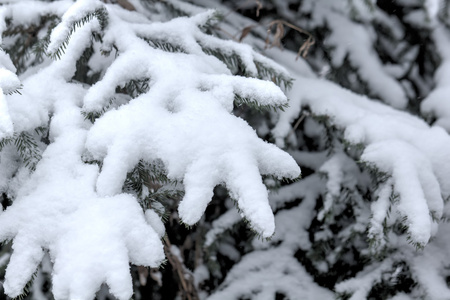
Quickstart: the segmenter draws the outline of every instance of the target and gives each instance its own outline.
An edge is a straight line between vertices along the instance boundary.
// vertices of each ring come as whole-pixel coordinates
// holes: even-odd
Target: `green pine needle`
[[[272,111],[276,112],[279,110],[284,111],[285,108],[289,107],[289,104],[287,103],[276,105],[263,105],[253,99],[245,97],[242,97],[236,94],[235,97],[235,101],[234,101],[236,106],[240,106],[245,105],[249,107],[258,111]]]
[[[38,145],[36,141],[32,136],[32,135],[24,131],[20,133],[16,133],[11,137],[5,138],[0,141],[0,152],[6,145],[14,145],[18,153],[26,167],[33,171],[34,171],[37,164],[42,157],[42,152]]]
[[[67,47],[69,43],[71,37],[77,28],[81,27],[92,20],[93,18],[97,18],[99,22],[101,30],[105,29],[108,23],[108,14],[106,8],[103,7],[87,14],[80,19],[72,23],[70,26],[69,32],[64,40],[56,51],[55,53],[49,53],[48,55],[53,59],[60,59],[63,54],[64,54]]]

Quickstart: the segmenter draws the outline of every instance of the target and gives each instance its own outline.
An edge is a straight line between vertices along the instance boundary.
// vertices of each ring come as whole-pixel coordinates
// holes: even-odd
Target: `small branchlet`
[[[108,13],[105,7],[101,7],[92,12],[89,13],[80,19],[73,22],[70,26],[69,31],[66,37],[63,42],[59,45],[58,49],[53,53],[48,53],[49,56],[54,59],[60,59],[63,54],[64,54],[67,47],[69,43],[71,37],[76,30],[92,20],[92,19],[97,18],[99,22],[101,31],[105,29],[108,23]]]
[[[267,66],[262,63],[258,61],[254,61],[255,64],[258,72],[258,78],[268,80],[270,80],[280,87],[284,87],[284,89],[288,90],[292,87],[293,81],[293,79],[285,74],[277,72],[272,68]]]
[[[249,72],[246,66],[241,58],[238,54],[234,52],[230,53],[226,53],[217,49],[209,47],[205,45],[201,45],[204,53],[214,56],[224,63],[231,72],[235,75],[242,75],[248,77],[254,77],[255,75]],[[287,75],[283,73],[281,73],[257,60],[253,60],[257,70],[256,77],[260,79],[273,81],[277,86],[282,87],[288,89],[292,87],[293,79]]]
[[[376,186],[377,187],[384,183],[386,183],[388,179],[389,179],[393,176],[392,175],[379,169],[374,163],[370,162],[362,161],[358,161],[358,164],[363,170],[367,170]]]
[[[81,112],[84,117],[85,120],[89,120],[92,123],[94,123],[96,119],[103,115],[106,110],[105,108],[100,111],[95,111],[89,112],[83,111]]]
[[[17,94],[22,95],[20,91],[23,87],[23,85],[20,85],[19,87],[13,90],[7,91],[4,92],[9,95]]]
[[[253,109],[260,111],[270,111],[272,110],[276,112],[279,110],[284,111],[285,108],[289,107],[289,103],[285,103],[277,105],[263,105],[253,99],[245,97],[242,97],[238,95],[235,95],[235,101],[234,101],[236,106],[240,106],[245,105]]]
[[[139,96],[148,92],[150,88],[150,78],[144,78],[142,79],[133,79],[126,83],[123,87],[123,88],[118,87],[116,88],[116,92],[122,92],[128,95],[133,99]]]
[[[25,131],[20,133],[16,133],[11,137],[5,138],[0,141],[0,152],[6,145],[14,145],[18,153],[26,167],[33,171],[35,170],[37,164],[42,157],[42,152],[32,135]]]
[[[37,276],[38,271],[36,270],[32,275],[31,279],[28,281],[23,290],[22,294],[21,294],[11,300],[22,300],[26,298],[30,292],[32,288],[33,283]]]
[[[84,117],[85,120],[88,120],[92,122],[90,123],[94,123],[96,119],[97,119],[103,115],[104,113],[110,109],[114,101],[114,98],[111,98],[108,102],[108,104],[98,111],[81,111],[81,113]]]
[[[174,43],[170,43],[166,41],[162,40],[152,40],[148,38],[144,37],[140,37],[144,40],[153,48],[162,50],[166,52],[175,53],[185,53],[186,55],[187,51],[180,45],[178,45]]]
[[[27,25],[22,25],[14,26],[9,18],[6,20],[7,28],[3,33],[3,37],[12,37],[12,43],[4,43],[5,50],[9,55],[14,65],[17,69],[17,74],[21,74],[29,67],[42,62],[43,58],[42,54],[44,53],[52,29],[56,26],[57,16],[49,14],[51,15],[47,15],[41,16],[38,22]],[[42,40],[37,37],[42,34],[47,29],[47,34]]]
[[[174,181],[170,180],[167,176],[162,162],[148,163],[142,160],[141,160],[132,171],[128,173],[123,188],[124,191],[136,195],[143,210],[152,209],[159,215],[164,222],[168,220],[170,210],[165,207],[171,206],[169,205],[171,200],[179,201],[184,195],[184,191],[174,188],[163,188],[168,185],[175,185]]]
[[[215,10],[213,14],[211,14],[207,21],[200,25],[199,28],[204,32],[208,34],[211,34],[215,28],[216,25],[225,19],[225,15],[221,12],[217,10]]]

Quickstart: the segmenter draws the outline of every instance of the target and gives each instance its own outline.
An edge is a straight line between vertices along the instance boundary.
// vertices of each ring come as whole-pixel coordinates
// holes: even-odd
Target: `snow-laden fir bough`
[[[11,169],[2,177],[3,182],[16,182],[3,190],[14,197],[13,204],[0,214],[0,240],[12,240],[13,252],[6,271],[4,290],[11,297],[19,296],[47,251],[53,264],[52,279],[52,293],[56,299],[93,299],[101,284],[106,283],[113,295],[119,299],[129,299],[133,294],[129,264],[157,267],[165,258],[160,238],[165,234],[158,216],[149,209],[144,213],[139,204],[149,193],[123,193],[123,187],[129,173],[141,162],[163,166],[168,180],[182,182],[185,193],[178,207],[182,223],[192,225],[199,221],[213,195],[214,186],[224,184],[253,230],[266,239],[274,234],[274,217],[267,200],[268,194],[260,175],[294,178],[300,176],[300,169],[290,156],[273,145],[261,140],[247,123],[231,113],[238,101],[261,107],[285,108],[287,104],[287,97],[272,81],[250,78],[265,75],[287,81],[289,77],[284,69],[253,51],[250,46],[221,40],[205,33],[204,27],[217,15],[215,11],[205,11],[190,17],[180,17],[167,22],[154,21],[152,17],[96,0],[80,0],[69,6],[63,0],[57,10],[54,3],[39,2],[30,20],[15,18],[21,4],[12,4],[2,7],[4,14],[12,16],[13,22],[39,22],[43,12],[61,16],[61,22],[50,31],[46,53],[54,59],[29,72],[22,80],[21,94],[9,98],[3,110],[6,120],[1,132],[4,139],[13,138],[13,131],[25,135],[42,126],[47,127],[47,144],[37,131],[33,135],[37,142],[32,146],[42,151],[42,159],[29,169],[25,158],[5,140],[2,154],[1,167]],[[99,80],[93,84],[76,82],[77,63],[86,54],[90,55],[91,69],[100,73]],[[117,91],[133,82],[147,81],[147,90],[129,97]],[[227,65],[211,53],[220,53],[224,57],[234,56],[236,67],[245,70],[246,77],[233,75]],[[17,77],[11,72],[2,83],[6,85]],[[18,153],[21,159],[11,165]]]
[[[449,299],[449,276],[448,209],[449,145],[446,102],[449,0],[374,1],[260,0],[260,23],[229,11],[217,1],[196,0],[197,5],[220,7],[222,16],[180,1],[95,1],[20,1],[1,6],[4,53],[0,58],[3,95],[1,129],[0,184],[6,209],[0,217],[6,225],[2,234],[12,240],[0,248],[0,277],[9,260],[8,291],[19,291],[29,278],[37,278],[25,285],[34,300],[52,297],[45,288],[53,270],[53,292],[58,298],[91,297],[104,281],[97,298],[104,300],[108,284],[115,296],[127,297],[131,292],[129,263],[156,266],[164,259],[159,238],[165,232],[157,212],[166,222],[169,257],[178,259],[178,275],[170,275],[173,261],[150,286],[153,297],[177,297],[169,292],[178,277],[181,297],[223,299],[376,299]],[[285,147],[303,169],[304,180],[283,183],[263,175],[264,184],[278,190],[269,194],[269,204],[275,215],[276,232],[268,242],[247,237],[240,212],[262,236],[270,235],[271,222],[257,222],[272,216],[267,206],[257,218],[253,212],[266,202],[250,207],[242,195],[250,195],[234,182],[244,173],[246,189],[258,180],[252,199],[268,197],[259,176],[270,173],[267,156],[286,158],[287,166],[276,166],[289,171],[290,158],[258,139],[257,135]],[[304,37],[288,31],[271,43],[265,25],[280,19],[313,35],[317,43],[305,59],[294,60]],[[231,36],[240,37],[244,28],[252,28],[242,40],[287,67],[288,72],[245,45],[226,40]],[[179,225],[175,208],[185,191],[185,199],[179,207],[185,223],[199,223],[188,231]],[[146,299],[143,282],[133,281],[134,299]],[[267,79],[288,90],[289,108],[284,96],[272,83],[251,78]],[[293,50],[264,49],[281,42]],[[241,6],[238,10],[254,18],[256,12]],[[220,188],[212,189],[218,182],[229,188],[229,196]],[[35,276],[30,276],[44,254]],[[284,175],[275,168],[275,178]],[[192,293],[182,286],[189,282]],[[217,40],[211,33],[227,38]],[[15,268],[24,265],[26,273]],[[83,235],[88,230],[96,237]]]

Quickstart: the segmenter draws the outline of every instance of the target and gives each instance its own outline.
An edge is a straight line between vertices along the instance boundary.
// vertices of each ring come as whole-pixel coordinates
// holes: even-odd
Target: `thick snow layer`
[[[73,26],[80,20],[87,15],[94,13],[98,9],[103,7],[102,3],[97,0],[78,0],[72,5],[67,10],[64,14],[61,21],[53,30],[51,36],[51,41],[46,51],[50,54],[55,54],[57,51],[67,39],[71,31]]]
[[[254,52],[249,46],[221,40],[207,35],[199,29],[214,13],[207,12],[166,22],[151,22],[141,15],[95,0],[81,0],[71,6],[53,33],[49,51],[53,54],[68,40],[67,49],[61,60],[53,62],[23,79],[23,95],[4,95],[20,86],[13,64],[6,55],[0,55],[0,133],[4,136],[50,124],[50,145],[43,149],[43,156],[33,173],[10,162],[18,160],[11,147],[5,147],[0,154],[0,190],[14,196],[14,204],[0,214],[0,240],[13,240],[13,252],[8,266],[4,289],[12,297],[17,296],[47,253],[53,265],[53,292],[56,299],[91,299],[105,282],[116,299],[130,299],[132,291],[129,263],[157,267],[165,257],[160,238],[165,234],[164,226],[156,213],[150,209],[143,212],[134,196],[122,193],[124,179],[140,160],[163,161],[170,179],[183,181],[186,193],[178,209],[184,223],[193,224],[200,220],[217,184],[224,184],[246,218],[263,237],[273,236],[271,245],[254,242],[255,252],[244,256],[229,273],[221,287],[210,299],[249,297],[272,300],[278,292],[291,299],[311,298],[332,299],[331,293],[316,285],[294,256],[297,250],[307,250],[312,246],[308,230],[315,215],[316,200],[321,197],[326,201],[318,219],[324,219],[341,197],[343,188],[356,188],[358,180],[348,174],[360,174],[355,162],[341,151],[333,154],[292,152],[295,159],[273,145],[262,141],[246,122],[231,113],[237,96],[260,106],[279,106],[287,103],[287,97],[272,82],[232,75],[226,65],[208,53],[220,50],[230,56],[239,57],[247,75],[257,76],[259,63],[283,74],[287,71]],[[450,195],[449,137],[442,129],[430,126],[416,118],[342,89],[326,81],[315,78],[311,70],[304,65],[288,66],[296,78],[291,94],[291,106],[280,117],[272,132],[282,147],[286,138],[295,139],[291,125],[306,106],[314,115],[328,115],[330,122],[342,130],[348,143],[364,145],[363,161],[389,176],[374,193],[379,197],[371,204],[372,216],[369,237],[380,237],[391,206],[396,212],[390,217],[404,222],[413,241],[423,245],[436,235],[423,254],[401,249],[418,281],[433,299],[449,299],[449,291],[443,278],[448,258],[448,225],[442,225],[442,235],[436,236],[437,226],[435,221],[444,215],[444,198]],[[404,107],[407,102],[402,88],[384,69],[378,57],[372,52],[373,38],[362,24],[352,24],[342,15],[343,5],[316,0],[323,10],[316,22],[327,23],[333,30],[325,43],[335,47],[334,66],[341,66],[346,55],[373,92],[394,107]],[[101,80],[92,87],[71,83],[77,60],[91,41],[92,32],[101,29],[95,18],[79,28],[67,39],[73,25],[97,8],[106,8],[110,19],[103,38],[103,49],[115,47],[118,51],[102,62],[89,62],[95,72],[101,72]],[[390,271],[397,258],[388,256],[384,261],[365,267],[356,279],[344,281],[335,288],[339,292],[352,292],[352,299],[364,299],[382,276]],[[31,11],[20,11],[29,0],[0,8],[1,15],[29,25],[50,12],[61,16],[72,1],[40,3]],[[117,87],[124,88],[129,80],[149,79],[150,91],[133,99],[122,97],[92,124],[84,119],[81,113],[102,112],[116,93]],[[424,103],[422,109],[444,118],[448,62],[444,61],[436,77],[438,88]],[[327,176],[312,175],[299,182],[281,187],[277,193],[268,194],[260,175],[295,178],[301,173],[295,161]],[[240,215],[231,209],[214,223],[206,238],[206,245],[212,245],[218,235],[238,222]],[[365,231],[361,224],[367,224],[368,212],[360,210],[356,223],[340,232],[339,239]],[[146,39],[175,45],[178,52],[169,53],[149,44]],[[102,168],[81,161],[87,149],[95,159],[102,161]],[[240,253],[223,245],[219,249],[236,262],[240,257]],[[319,270],[327,270],[327,262],[336,262],[336,253],[329,253]],[[315,239],[325,239],[333,233],[326,229],[316,232]],[[192,10],[192,6],[176,1],[170,1],[184,10]],[[207,272],[199,267],[196,278],[207,278]],[[288,65],[293,53],[288,53],[279,60]],[[436,1],[426,1],[434,15]],[[305,122],[305,132],[313,134],[315,130]],[[446,39],[441,39],[442,49],[448,49]],[[273,56],[279,55],[278,50],[270,50]],[[397,294],[396,299],[406,298],[404,294]],[[271,210],[278,210],[275,220]],[[301,202],[288,209],[297,200]],[[442,36],[437,28],[436,37]]]
[[[4,93],[8,94],[13,92],[20,88],[20,81],[16,75],[9,70],[2,67],[0,67],[0,82],[1,82],[0,86]]]
[[[282,91],[271,82],[248,78],[232,76],[224,64],[215,58],[202,52],[198,44],[201,40],[207,47],[219,47],[214,39],[208,39],[197,27],[199,23],[204,22],[211,16],[211,11],[191,18],[176,19],[170,22],[145,25],[147,37],[152,37],[161,31],[169,33],[182,47],[191,54],[168,53],[151,47],[142,39],[136,36],[134,27],[125,25],[110,9],[111,25],[105,40],[116,45],[121,53],[108,70],[103,79],[89,90],[84,99],[84,109],[88,111],[99,111],[114,94],[116,86],[122,86],[131,79],[150,78],[150,91],[115,110],[109,111],[95,123],[88,135],[86,146],[96,159],[103,159],[103,168],[97,183],[97,191],[103,195],[113,195],[120,192],[127,173],[142,159],[149,161],[161,159],[167,169],[169,178],[183,181],[186,193],[179,207],[179,213],[184,223],[193,224],[199,220],[212,197],[214,187],[224,182],[246,218],[250,221],[255,230],[265,237],[271,236],[274,231],[273,214],[267,202],[267,191],[261,180],[261,174],[272,174],[278,177],[296,178],[300,173],[298,166],[290,156],[273,145],[261,141],[245,121],[230,114],[235,96],[250,98],[260,105],[280,105],[288,101]],[[248,58],[246,65],[254,65],[252,51],[248,46],[240,53],[241,44],[232,49]]]
[[[14,205],[2,213],[0,220],[0,239],[13,239],[13,254],[9,263],[4,287],[7,294],[13,297],[18,295],[42,258],[43,252],[42,248],[49,250],[54,265],[53,272],[53,293],[57,299],[90,299],[105,281],[118,299],[128,299],[132,294],[131,280],[128,262],[156,267],[165,258],[158,234],[147,223],[140,207],[135,199],[128,195],[118,195],[111,197],[99,197],[95,191],[95,184],[98,173],[98,167],[85,164],[80,160],[86,135],[80,110],[75,104],[84,91],[76,86],[66,84],[65,91],[70,91],[73,98],[57,101],[51,129],[55,128],[57,133],[53,134],[54,141],[46,150],[35,172],[30,179],[20,190]]]
[[[147,95],[135,99],[128,105],[107,113],[97,121],[88,135],[87,146],[96,159],[105,157],[101,175],[97,183],[98,193],[105,195],[113,195],[120,192],[127,172],[131,170],[141,158],[150,161],[161,159],[167,168],[169,177],[173,179],[182,179],[185,186],[186,194],[178,209],[184,222],[194,224],[199,220],[211,198],[214,186],[224,182],[234,198],[238,201],[238,206],[259,232],[266,236],[273,235],[273,216],[267,201],[267,192],[261,180],[260,173],[295,178],[299,173],[298,167],[290,156],[273,146],[258,139],[255,132],[243,121],[231,115],[207,92],[183,90],[173,102],[175,113],[171,112],[156,101],[162,97],[166,87],[158,89],[156,83]]]
[[[232,198],[236,200],[242,214],[264,238],[274,234],[274,218],[261,175],[296,178],[301,172],[293,158],[273,145],[261,140],[246,122],[232,114],[236,98],[261,106],[285,106],[287,97],[273,82],[244,77],[232,76],[226,65],[210,53],[220,49],[239,58],[248,75],[258,76],[257,64],[263,64],[286,75],[283,68],[254,52],[250,46],[220,40],[207,35],[199,28],[214,15],[211,11],[199,14],[191,18],[178,18],[166,23],[152,22],[134,12],[126,12],[118,6],[94,0],[81,0],[69,7],[65,1],[43,4],[28,21],[35,22],[40,16],[50,13],[60,16],[66,10],[61,23],[52,31],[48,54],[60,53],[60,60],[41,65],[24,78],[22,94],[0,98],[0,112],[5,115],[0,124],[4,133],[13,132],[7,125],[13,123],[15,132],[32,132],[36,127],[49,126],[49,146],[39,145],[44,150],[33,174],[18,165],[7,165],[16,155],[10,146],[1,151],[0,189],[14,196],[14,204],[0,214],[0,240],[13,240],[13,253],[6,272],[5,291],[11,297],[18,296],[48,251],[52,264],[53,295],[58,299],[92,299],[103,284],[107,284],[112,294],[118,299],[129,299],[133,294],[129,264],[157,267],[165,257],[160,238],[165,234],[164,226],[155,212],[148,210],[144,213],[136,198],[121,192],[125,178],[141,158],[149,162],[163,160],[169,178],[183,181],[185,195],[179,207],[179,213],[184,223],[193,224],[200,219],[218,184],[225,184]],[[92,86],[72,82],[77,61],[92,41],[92,32],[101,30],[99,21],[94,17],[72,31],[73,26],[97,9],[105,9],[110,20],[104,31],[102,49],[110,49],[114,44],[117,56],[96,65],[94,70],[102,73],[101,81]],[[101,112],[116,95],[116,87],[124,87],[129,80],[149,79],[149,92],[132,99],[122,97],[93,124],[84,118],[82,113]],[[7,57],[1,55],[0,83],[3,89],[15,82],[14,68]],[[146,39],[173,43],[181,49],[179,53],[170,53],[148,43]],[[2,8],[3,16],[22,18],[14,5]],[[97,165],[83,162],[82,156],[102,160],[101,172]]]
[[[443,215],[443,198],[450,196],[450,186],[447,179],[450,174],[450,164],[447,159],[450,146],[450,138],[440,127],[430,127],[424,122],[415,117],[361,97],[321,79],[313,79],[298,77],[290,93],[291,107],[282,113],[278,123],[272,131],[279,145],[284,145],[283,139],[290,133],[290,123],[297,118],[302,106],[309,107],[315,115],[328,115],[331,122],[344,130],[344,138],[352,144],[365,144],[366,148],[361,158],[391,176],[394,187],[393,193],[399,196],[399,201],[394,207],[399,214],[398,218],[406,217],[410,235],[412,239],[422,245],[427,243],[431,236],[435,234],[437,227],[430,214],[437,220]]]
[[[42,158],[31,177],[26,177],[18,189],[14,204],[0,214],[0,240],[13,239],[13,253],[7,268],[4,286],[5,292],[12,297],[19,295],[42,259],[45,251],[49,252],[53,265],[53,293],[56,299],[92,299],[102,283],[108,284],[111,293],[119,299],[128,299],[133,295],[129,263],[140,265],[156,267],[165,259],[160,236],[164,232],[151,213],[147,212],[147,221],[140,206],[134,197],[124,194],[103,197],[98,194],[95,187],[99,173],[98,166],[83,163],[81,159],[90,122],[84,120],[81,111],[81,101],[86,92],[82,85],[67,82],[74,75],[76,61],[90,40],[91,26],[86,26],[76,31],[72,38],[73,43],[69,46],[64,57],[38,72],[24,81],[23,97],[17,96],[8,98],[13,117],[24,130],[47,124],[49,111],[51,113],[50,138],[52,142],[45,150]],[[38,114],[46,115],[46,118],[35,118]],[[16,104],[17,99],[23,100]]]

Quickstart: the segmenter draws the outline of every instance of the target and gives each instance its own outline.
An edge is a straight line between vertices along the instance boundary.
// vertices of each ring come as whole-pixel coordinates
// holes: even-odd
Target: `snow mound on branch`
[[[279,121],[272,131],[279,145],[284,145],[284,138],[289,134],[290,124],[298,115],[301,107],[308,107],[314,115],[327,115],[330,122],[343,130],[345,139],[352,144],[362,144],[366,147],[361,158],[392,177],[393,194],[399,196],[399,202],[394,203],[394,207],[398,213],[397,218],[404,221],[412,240],[420,245],[425,245],[436,232],[437,226],[436,221],[442,217],[444,204],[443,200],[450,195],[450,186],[447,179],[450,175],[450,163],[447,158],[450,154],[450,138],[440,127],[430,127],[420,119],[357,95],[324,80],[299,77],[290,93],[291,107],[281,114]],[[379,206],[388,209],[385,205]]]
[[[273,82],[231,75],[227,65],[209,53],[222,47],[232,55],[238,56],[248,75],[258,76],[258,65],[265,64],[276,72],[285,70],[255,53],[250,47],[207,37],[200,28],[214,13],[209,11],[190,18],[179,18],[167,23],[140,23],[144,18],[134,19],[135,12],[126,12],[118,6],[94,0],[81,0],[68,7],[66,2],[60,2],[67,12],[53,32],[48,51],[59,58],[31,74],[24,80],[23,96],[7,97],[9,112],[18,132],[31,132],[38,127],[49,126],[49,145],[41,144],[42,158],[37,164],[34,173],[26,173],[14,191],[16,196],[13,204],[0,214],[0,240],[13,240],[13,253],[6,272],[5,291],[11,297],[19,296],[47,251],[53,264],[53,293],[56,299],[92,299],[103,283],[107,284],[112,294],[119,299],[129,299],[133,294],[129,263],[156,268],[165,258],[160,237],[164,235],[164,227],[155,212],[148,210],[144,213],[136,198],[122,192],[125,177],[141,159],[148,161],[163,160],[170,179],[183,181],[186,193],[179,207],[179,214],[185,223],[194,224],[201,218],[217,184],[225,184],[241,210],[242,214],[264,238],[274,234],[274,217],[268,201],[268,194],[260,175],[297,178],[301,171],[290,155],[258,138],[254,130],[244,121],[231,113],[237,100],[259,106],[284,107],[288,99]],[[73,82],[77,62],[92,42],[92,32],[104,33],[102,47],[116,46],[119,55],[110,65],[99,82],[91,87]],[[106,107],[110,99],[116,95],[116,87],[122,87],[132,80],[149,79],[150,90],[116,109]],[[145,40],[166,37],[166,29],[181,43],[182,51],[175,53],[165,51]],[[93,124],[84,118],[82,113],[99,112],[108,110]],[[82,161],[87,149],[94,159],[102,160],[102,168]],[[9,84],[15,78],[10,65],[4,64],[7,70],[1,84]],[[105,28],[93,15],[99,8],[110,21]],[[47,6],[42,12],[59,14]],[[6,104],[0,102],[1,112],[6,112]],[[12,178],[2,178],[2,183]]]
[[[298,166],[290,156],[276,147],[259,139],[254,131],[245,121],[230,114],[236,96],[247,98],[262,106],[275,106],[284,104],[288,101],[282,91],[272,82],[230,75],[229,71],[221,61],[203,52],[195,39],[187,39],[193,36],[199,40],[206,41],[199,31],[198,23],[205,22],[211,15],[211,11],[189,18],[182,18],[166,23],[172,36],[179,36],[183,49],[192,54],[169,53],[153,48],[137,35],[133,27],[128,27],[110,10],[111,25],[109,33],[105,35],[105,40],[116,45],[121,54],[108,70],[103,79],[89,90],[84,99],[84,110],[89,111],[99,111],[114,94],[116,86],[122,86],[131,79],[150,78],[150,91],[132,100],[128,104],[107,112],[97,120],[88,135],[86,146],[95,159],[103,160],[102,171],[97,182],[97,192],[102,195],[114,195],[120,192],[127,173],[142,159],[149,161],[161,159],[167,169],[169,178],[183,181],[186,193],[178,209],[183,222],[192,225],[200,219],[213,195],[213,187],[224,182],[244,215],[261,235],[268,238],[275,232],[273,215],[267,200],[268,195],[260,174],[272,174],[279,178],[283,177],[296,178],[300,173]],[[164,28],[165,22],[148,25],[147,35],[155,35],[155,29]],[[252,53],[247,47],[248,64],[253,64]]]
[[[76,25],[80,20],[89,14],[93,14],[96,10],[102,8],[103,4],[97,0],[79,0],[69,7],[69,8],[64,14],[61,21],[53,30],[50,39],[50,43],[47,48],[47,53],[54,55],[62,45],[67,41],[67,37],[71,35],[72,27]]]
[[[108,284],[113,294],[120,299],[129,299],[133,293],[129,268],[129,261],[135,264],[157,267],[164,258],[162,245],[154,229],[146,222],[141,208],[133,197],[123,194],[112,197],[99,197],[95,192],[95,184],[98,173],[98,167],[85,164],[80,160],[86,135],[80,110],[73,103],[60,101],[52,123],[59,133],[54,135],[55,140],[46,150],[35,172],[27,183],[21,189],[14,204],[1,214],[0,223],[0,240],[13,239],[13,254],[7,269],[6,280],[4,284],[5,292],[12,297],[18,296],[42,259],[44,253],[43,249],[48,249],[54,265],[53,272],[53,293],[57,299],[89,299],[100,287],[104,281]],[[77,94],[75,89],[66,87],[66,91],[71,90],[73,95]]]
[[[81,159],[88,129],[91,124],[82,117],[80,103],[86,91],[81,84],[68,83],[75,72],[77,59],[83,52],[91,37],[92,28],[97,25],[93,22],[77,30],[72,37],[73,42],[68,48],[64,57],[38,72],[24,81],[24,96],[10,99],[21,99],[20,103],[10,102],[15,119],[24,120],[22,129],[27,130],[44,125],[48,122],[48,113],[52,113],[49,138],[52,142],[43,152],[42,159],[37,165],[34,173],[23,180],[23,184],[18,188],[16,198],[12,206],[0,214],[0,241],[12,240],[13,253],[7,268],[4,285],[5,292],[12,297],[20,295],[25,284],[29,281],[43,257],[45,252],[49,252],[53,265],[53,293],[56,299],[91,299],[104,282],[108,285],[112,294],[119,299],[129,299],[133,293],[129,263],[146,266],[157,267],[164,259],[163,247],[157,232],[161,233],[161,225],[155,230],[147,221],[142,209],[135,198],[130,195],[120,194],[109,197],[100,196],[94,191],[99,171],[97,166],[84,163]],[[46,114],[47,118],[38,119],[35,115]]]

